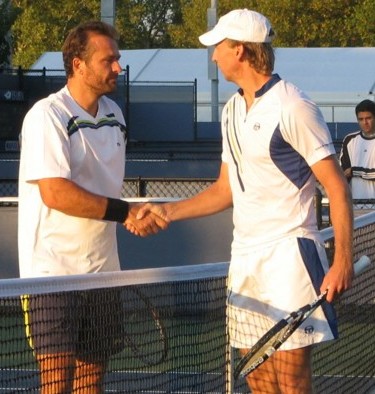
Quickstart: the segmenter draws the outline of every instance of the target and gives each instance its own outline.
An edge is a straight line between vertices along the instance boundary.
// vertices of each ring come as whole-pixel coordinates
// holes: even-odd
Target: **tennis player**
[[[355,132],[350,133],[344,138],[340,154],[340,163],[344,171],[344,173],[351,187],[353,199],[375,199],[375,158],[374,154],[375,150],[375,102],[371,100],[367,99],[356,105],[355,112],[360,130]]]
[[[232,345],[244,351],[252,347],[262,335],[289,312],[315,299],[321,290],[329,289],[328,302],[351,285],[353,272],[352,249],[352,207],[350,190],[336,158],[330,135],[321,113],[315,104],[295,86],[273,73],[275,57],[271,42],[275,35],[270,23],[262,14],[246,9],[237,9],[223,16],[212,30],[198,37],[205,46],[215,46],[212,57],[227,80],[239,85],[239,89],[228,101],[222,112],[222,162],[219,177],[210,187],[190,199],[158,205],[149,204],[140,210],[139,217],[150,211],[172,221],[214,214],[233,205],[233,218],[234,228],[229,277],[228,300],[229,327]],[[332,304],[326,303],[268,361],[248,376],[248,383],[252,393],[277,394],[283,393],[304,394],[312,393],[311,363],[310,356],[313,345],[337,337],[336,317]],[[329,269],[323,242],[318,231],[314,206],[314,197],[317,179],[329,196],[335,237],[335,253],[332,265]]]
[[[164,221],[151,216],[142,221],[135,220],[138,206],[129,204],[120,199],[124,176],[126,137],[125,121],[119,106],[104,95],[114,91],[121,68],[119,62],[120,56],[117,43],[118,37],[114,28],[102,22],[87,22],[77,27],[70,32],[63,46],[63,56],[67,77],[67,84],[59,91],[36,103],[27,114],[23,123],[19,180],[19,261],[21,277],[39,277],[115,271],[120,269],[116,237],[116,223],[131,223],[138,235],[147,235],[165,227]],[[25,310],[30,337],[41,371],[41,393],[100,393],[108,356],[112,351],[118,351],[103,324],[117,325],[118,310],[111,310],[116,304],[113,297],[109,298],[104,311],[97,308],[98,300],[102,296],[94,293],[74,297],[70,294],[25,297],[27,305]]]

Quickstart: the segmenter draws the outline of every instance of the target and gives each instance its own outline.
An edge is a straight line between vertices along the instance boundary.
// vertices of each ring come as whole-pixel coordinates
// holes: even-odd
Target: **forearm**
[[[343,195],[340,191],[333,194],[335,195],[330,197],[331,219],[334,232],[334,254],[332,264],[328,272],[325,276],[321,285],[321,291],[328,289],[327,300],[330,303],[337,295],[350,288],[353,276],[353,213],[350,192],[344,192]]]
[[[317,178],[324,188],[330,203],[330,214],[334,232],[335,250],[333,262],[329,270],[325,276],[321,285],[321,291],[329,290],[327,296],[327,301],[331,302],[337,294],[340,294],[351,286],[353,271],[353,209],[350,188],[338,163],[332,155],[311,166]]]
[[[193,197],[189,199],[163,204],[168,217],[171,221],[174,221],[188,219],[211,215],[222,211],[232,206],[232,195],[229,186],[224,186],[217,182],[216,182],[205,190]]]
[[[229,179],[227,163],[222,163],[221,165],[219,177],[211,186],[191,198],[181,201],[163,204],[163,214],[171,221],[195,218],[211,215],[224,210],[232,206],[232,194]]]
[[[151,214],[141,221],[136,218],[139,208],[139,204],[129,204],[123,200],[110,198],[92,193],[82,188],[73,182],[69,180],[61,178],[52,178],[38,181],[39,187],[43,201],[49,208],[58,210],[68,215],[78,217],[117,222],[130,227],[135,235],[145,236],[156,233],[161,229],[165,229],[168,223],[162,219]]]
[[[353,207],[350,193],[347,188],[338,195],[340,196],[335,196],[330,204],[330,214],[332,225],[334,230],[335,250],[334,263],[341,263],[351,264],[348,260],[349,256],[351,257],[353,253]]]
[[[49,179],[38,180],[38,185],[44,204],[50,208],[65,213],[66,215],[94,219],[103,219],[106,213],[108,202],[108,198],[90,192],[82,188],[70,180],[62,178],[51,178]]]

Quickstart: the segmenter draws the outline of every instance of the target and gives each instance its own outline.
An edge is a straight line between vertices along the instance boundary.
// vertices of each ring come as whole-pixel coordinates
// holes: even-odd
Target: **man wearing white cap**
[[[244,351],[252,347],[263,334],[289,312],[315,299],[319,292],[329,288],[327,299],[330,303],[335,296],[350,287],[353,273],[352,248],[352,210],[350,190],[335,156],[335,151],[328,129],[318,108],[308,97],[292,84],[283,80],[273,72],[275,58],[271,42],[275,34],[267,18],[256,12],[241,8],[221,17],[214,29],[198,37],[203,45],[215,47],[212,58],[226,78],[241,87],[224,106],[221,123],[223,142],[222,161],[219,179],[208,188],[190,199],[159,205],[148,204],[139,212],[139,217],[150,210],[172,221],[214,214],[233,205],[233,219],[234,227],[228,287],[228,310],[231,345]],[[246,378],[253,393],[277,393],[310,394],[312,390],[310,353],[313,344],[337,338],[336,316],[332,304],[326,303],[292,335],[279,351]],[[314,202],[316,179],[322,184],[330,200],[331,214],[335,237],[335,253],[332,264],[329,268],[324,246],[317,227]]]

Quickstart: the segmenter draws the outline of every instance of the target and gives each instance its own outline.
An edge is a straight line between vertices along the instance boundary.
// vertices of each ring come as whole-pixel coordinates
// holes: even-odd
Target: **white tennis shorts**
[[[252,347],[262,335],[268,331],[273,325],[293,311],[313,301],[320,294],[320,286],[328,266],[324,245],[310,239],[292,237],[251,250],[245,255],[233,256],[229,269],[227,306],[228,310],[228,322],[231,345],[237,348],[248,349]],[[333,305],[326,302],[314,312],[288,340],[282,345],[281,350],[287,350],[294,349],[337,338],[337,322]]]

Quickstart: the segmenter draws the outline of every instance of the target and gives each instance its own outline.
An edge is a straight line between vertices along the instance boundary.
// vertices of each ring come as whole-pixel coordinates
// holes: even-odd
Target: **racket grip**
[[[365,255],[363,256],[362,256],[355,262],[354,267],[354,272],[355,276],[359,275],[367,269],[368,269],[371,264],[371,261],[369,257]]]

